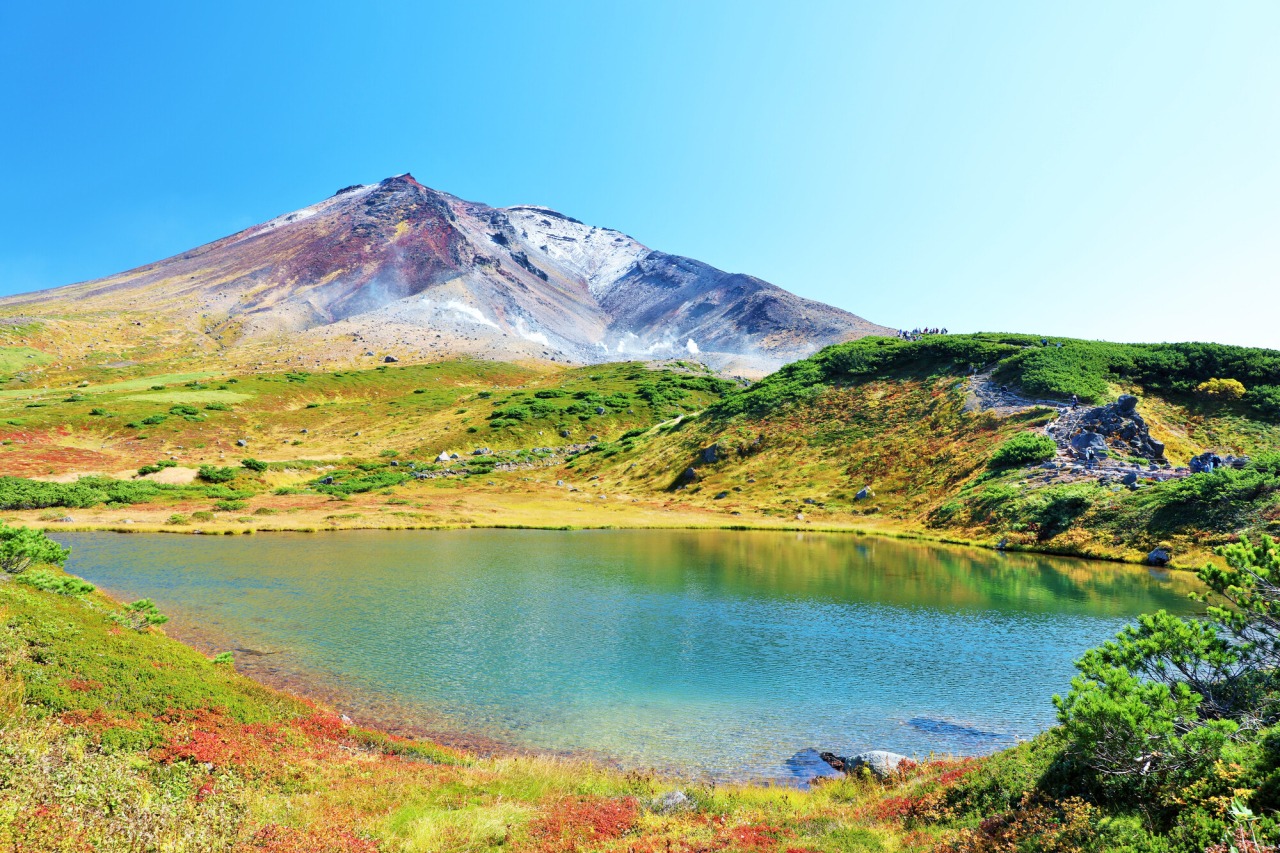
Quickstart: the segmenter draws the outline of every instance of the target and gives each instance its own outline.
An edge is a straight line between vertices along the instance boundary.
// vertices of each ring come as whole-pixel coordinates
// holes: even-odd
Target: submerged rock
[[[840,769],[835,766],[828,757],[837,761],[842,760],[830,753],[821,753],[813,748],[807,748],[797,752],[785,761],[784,765],[791,776],[798,781],[805,783],[817,778],[838,778],[841,774]]]

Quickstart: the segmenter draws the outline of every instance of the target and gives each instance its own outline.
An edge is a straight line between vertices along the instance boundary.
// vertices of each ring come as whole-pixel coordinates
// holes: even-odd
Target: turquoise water
[[[1074,659],[1140,613],[1160,608],[1191,613],[1190,579],[1123,566],[839,535],[725,531],[573,531],[468,530],[271,534],[248,537],[70,534],[55,537],[74,548],[67,569],[124,598],[150,597],[173,618],[169,632],[197,640],[211,652],[234,647],[240,670],[324,696],[361,721],[394,722],[546,750],[587,751],[629,767],[653,767],[716,778],[787,778],[786,758],[811,745],[841,753],[879,747],[910,754],[988,752],[1053,724],[1052,694],[1068,689]]]

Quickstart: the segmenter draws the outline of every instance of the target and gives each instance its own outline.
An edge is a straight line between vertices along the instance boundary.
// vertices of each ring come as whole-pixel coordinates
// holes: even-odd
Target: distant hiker
[[[1076,409],[1078,405],[1078,396],[1073,393],[1071,401],[1071,405],[1072,411]]]

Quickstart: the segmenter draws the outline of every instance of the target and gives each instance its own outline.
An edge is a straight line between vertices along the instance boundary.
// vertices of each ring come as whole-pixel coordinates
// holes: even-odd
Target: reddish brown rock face
[[[413,358],[438,358],[467,353],[505,360],[529,358],[589,362],[637,358],[695,357],[719,367],[759,373],[842,340],[891,332],[844,311],[804,299],[754,277],[727,273],[693,260],[653,251],[617,231],[593,227],[548,209],[526,206],[495,209],[427,188],[406,173],[372,185],[347,187],[329,199],[171,258],[94,282],[0,300],[0,314],[143,314],[219,354],[272,344],[319,362],[357,358],[372,350]]]

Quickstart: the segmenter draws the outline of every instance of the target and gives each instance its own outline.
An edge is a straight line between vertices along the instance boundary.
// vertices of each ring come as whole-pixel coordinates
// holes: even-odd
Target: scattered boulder
[[[703,464],[713,464],[719,461],[719,448],[718,444],[713,444],[700,451],[699,458]]]
[[[865,500],[873,497],[874,493],[868,487],[864,486],[855,494],[855,500]]]
[[[696,807],[694,801],[681,790],[677,789],[664,793],[653,801],[651,808],[655,812],[662,815],[667,815],[679,812],[692,810]]]
[[[725,491],[721,491],[714,496],[714,500],[720,500],[729,496],[731,492]]]
[[[247,447],[248,443],[247,440],[242,438],[236,441],[236,445],[239,447]]]
[[[1148,565],[1162,567],[1167,565],[1171,560],[1172,556],[1169,550],[1163,547],[1156,547],[1147,555],[1146,562]]]
[[[697,482],[699,478],[695,469],[691,466],[685,469],[680,476],[679,480],[682,485],[686,485]]]
[[[567,429],[561,429],[559,432],[559,436],[563,438],[570,438],[570,431]]]
[[[603,415],[607,413],[607,409],[602,406],[598,406],[594,408],[597,415]]]
[[[390,355],[388,355],[383,358],[383,363],[395,363],[399,361],[397,357]]]
[[[1125,486],[1134,487],[1137,485],[1139,477],[1138,473],[1134,471],[1130,471],[1121,478],[1121,484]]]
[[[1222,457],[1211,451],[1207,451],[1198,456],[1192,457],[1192,461],[1188,462],[1188,466],[1193,474],[1212,474],[1214,469],[1222,466]]]
[[[450,460],[450,456],[446,451],[442,451],[436,458],[436,463],[448,463]]]

